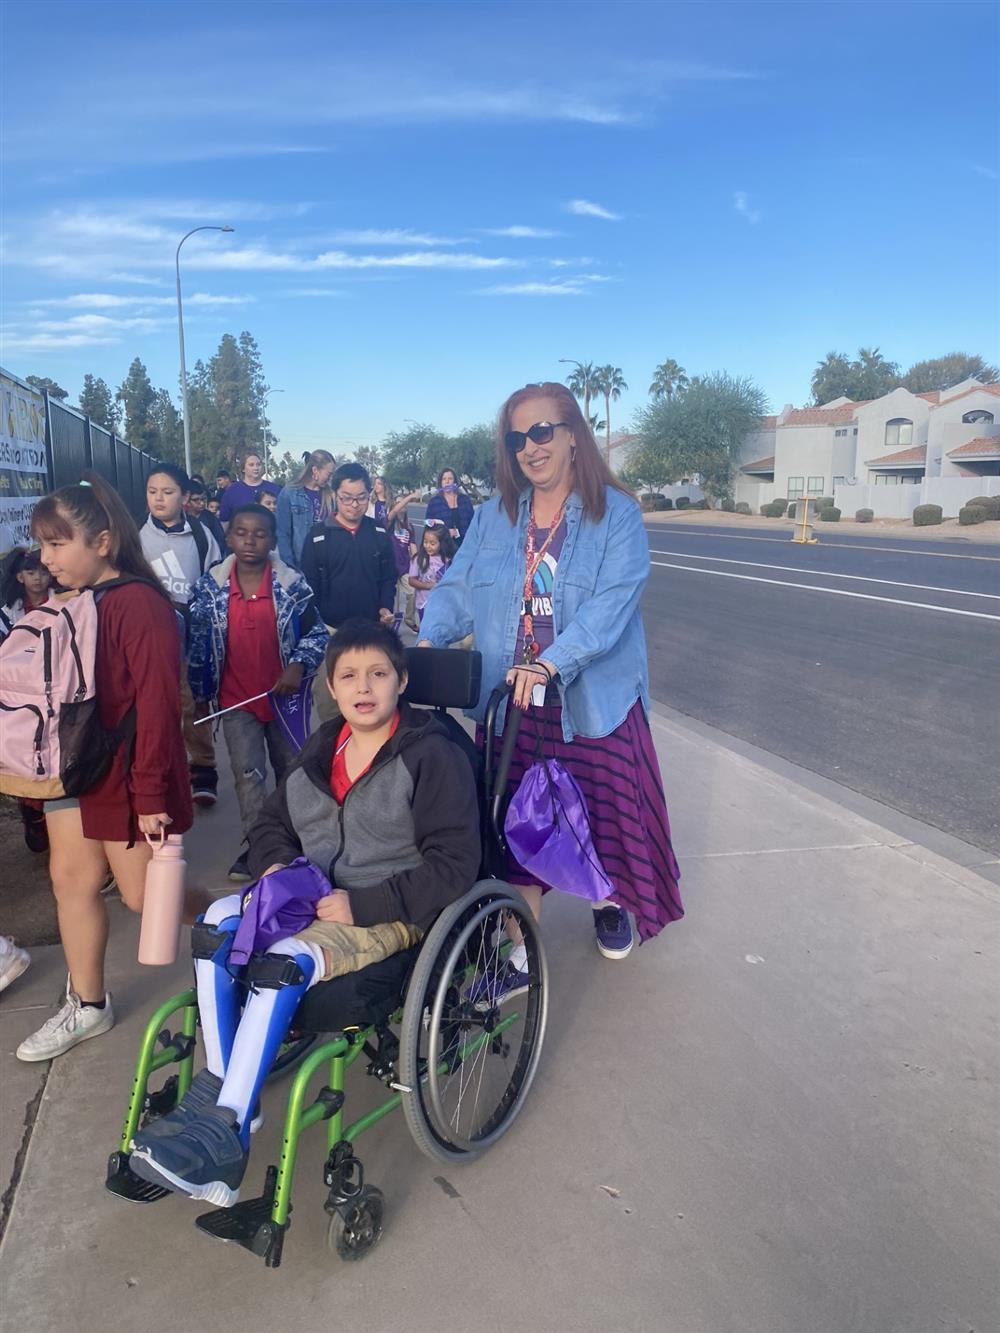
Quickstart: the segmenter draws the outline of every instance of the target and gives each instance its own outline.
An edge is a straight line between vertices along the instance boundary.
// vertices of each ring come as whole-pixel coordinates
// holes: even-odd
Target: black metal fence
[[[90,418],[45,392],[45,421],[50,490],[78,482],[85,470],[93,470],[114,487],[138,524],[142,525],[146,516],[145,482],[156,461],[154,456],[135,448],[127,442],[93,422]]]

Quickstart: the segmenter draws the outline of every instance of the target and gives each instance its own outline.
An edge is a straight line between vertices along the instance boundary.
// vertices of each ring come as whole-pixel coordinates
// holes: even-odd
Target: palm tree
[[[584,408],[584,416],[589,419],[590,413],[590,401],[599,391],[595,382],[596,370],[592,362],[582,363],[576,362],[577,367],[567,381],[567,385],[575,396],[583,400]]]
[[[605,403],[605,452],[606,462],[610,465],[611,432],[610,405],[612,400],[616,401],[620,398],[622,391],[627,390],[628,386],[623,377],[622,370],[609,364],[598,368],[595,375],[595,389],[604,395]]]
[[[649,390],[650,395],[657,398],[664,396],[671,400],[674,392],[682,390],[688,386],[689,382],[684,370],[674,359],[669,358],[655,368],[653,381]]]

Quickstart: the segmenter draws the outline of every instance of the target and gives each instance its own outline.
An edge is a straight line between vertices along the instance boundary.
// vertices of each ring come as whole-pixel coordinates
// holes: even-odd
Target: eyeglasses
[[[366,492],[356,495],[344,493],[337,491],[336,496],[338,504],[352,506],[360,506],[367,505],[370,498],[370,493]]]
[[[554,437],[555,430],[560,427],[568,427],[568,423],[562,422],[551,423],[544,421],[533,424],[526,433],[510,429],[505,436],[505,446],[514,455],[524,450],[529,439],[536,444],[545,444],[551,442]]]

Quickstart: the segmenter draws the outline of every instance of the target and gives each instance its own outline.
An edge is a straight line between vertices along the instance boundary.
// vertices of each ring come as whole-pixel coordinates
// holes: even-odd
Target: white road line
[[[830,541],[824,536],[820,542],[824,547],[837,548],[860,551],[895,553],[940,558],[966,559],[1000,563],[1000,556],[987,556],[914,549],[885,547],[879,545]],[[790,541],[791,537],[777,538],[730,533],[722,533],[709,529],[685,528],[675,524],[657,524],[646,528],[647,533],[651,536],[658,531],[669,530],[671,534],[676,534],[718,538],[723,540],[756,541],[785,544]]]
[[[724,571],[718,571],[654,560],[651,565],[722,577],[764,583],[791,589],[817,591],[822,593],[897,605],[919,609],[926,609],[943,613],[1000,622],[1000,616],[986,613],[946,607],[918,602],[814,585],[808,585]]]
[[[925,585],[819,570],[809,570],[798,567],[743,560],[737,560],[719,557],[702,556],[686,552],[651,550],[651,554],[676,556],[683,559],[735,564],[782,571],[790,573],[871,582],[890,586],[958,595],[980,597],[1000,601],[1000,594],[992,594]]]

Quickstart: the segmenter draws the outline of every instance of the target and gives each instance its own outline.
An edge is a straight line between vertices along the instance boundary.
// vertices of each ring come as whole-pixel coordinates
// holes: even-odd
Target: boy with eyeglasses
[[[314,592],[319,613],[331,631],[349,620],[360,618],[388,625],[392,624],[397,575],[396,564],[390,539],[385,527],[365,515],[372,488],[369,473],[359,463],[345,463],[334,472],[330,483],[336,503],[336,511],[326,523],[315,525],[306,540],[302,555],[302,573]]]

